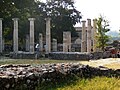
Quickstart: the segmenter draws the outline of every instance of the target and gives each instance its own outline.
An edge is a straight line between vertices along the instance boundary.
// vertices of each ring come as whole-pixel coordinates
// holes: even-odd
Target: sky
[[[109,21],[110,27],[108,27],[112,30],[110,31],[115,31],[119,32],[120,26],[120,9],[119,11],[120,7],[120,0],[74,0],[75,2],[75,6],[77,10],[81,12],[82,16],[82,20],[87,20],[87,18],[92,19],[97,18],[101,15],[105,17],[105,19]],[[81,24],[79,23],[75,26],[81,26]],[[43,0],[41,1],[45,1],[47,0]]]

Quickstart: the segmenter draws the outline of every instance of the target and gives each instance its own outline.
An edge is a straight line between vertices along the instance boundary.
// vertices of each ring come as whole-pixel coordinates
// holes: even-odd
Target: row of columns
[[[18,20],[20,19],[16,18],[11,19],[14,21],[14,25],[13,38],[13,51],[14,53],[18,53]],[[30,44],[29,48],[30,47],[29,51],[33,53],[34,53],[34,20],[36,19],[32,18],[27,19],[30,21],[30,41],[29,46]]]
[[[30,18],[28,19],[30,22],[30,35],[31,36],[27,35],[26,40],[26,48],[27,46],[26,51],[32,52],[30,53],[34,53],[35,49],[34,51],[34,24],[35,18]],[[14,53],[18,53],[18,20],[20,19],[16,18],[14,18],[12,19],[14,23],[13,38],[13,51]],[[50,18],[46,18],[46,53],[52,52],[51,51],[51,37],[50,34],[51,36],[50,29]],[[3,42],[2,44],[3,41],[2,38],[2,18],[0,18],[0,53],[2,53],[3,46]],[[41,52],[42,50],[43,44],[41,40],[43,39],[41,34],[38,36],[40,37],[39,41],[41,49],[40,47]]]
[[[82,21],[82,43],[81,43],[81,52],[91,52],[91,49],[93,49],[94,52],[96,52],[96,39],[95,38],[96,38],[96,19],[93,20],[93,29],[92,29],[92,26],[91,26],[91,19],[87,19],[87,27],[86,27],[86,21]],[[93,41],[93,46],[92,46],[92,41]],[[92,30],[93,30],[93,31]],[[92,38],[93,37],[93,38]]]
[[[92,28],[91,23],[91,19],[87,19],[88,22],[87,27],[86,29],[86,21],[82,21],[82,39],[81,48],[81,52],[91,52],[92,45],[91,44],[91,39],[92,41],[91,34],[92,36],[91,30]],[[28,19],[30,22],[30,37],[28,34],[26,37],[26,51],[30,51],[30,52],[34,53],[34,24],[35,18],[30,18]],[[51,51],[51,38],[50,23],[50,18],[46,18],[46,48],[45,46],[46,53],[52,52]],[[14,53],[18,53],[18,20],[20,19],[16,18],[11,19],[14,21],[14,25],[13,40],[13,49]],[[71,32],[67,31],[68,32],[63,32],[63,52],[71,52]],[[96,21],[94,18],[93,23],[93,50],[96,51],[95,44],[96,46],[96,38],[95,40],[96,32]],[[2,37],[2,18],[0,18],[0,52],[2,52],[2,40],[3,42]],[[39,39],[40,51],[43,51],[43,37],[41,33],[39,35]],[[52,47],[53,51],[57,51],[57,40],[55,39],[53,39]]]

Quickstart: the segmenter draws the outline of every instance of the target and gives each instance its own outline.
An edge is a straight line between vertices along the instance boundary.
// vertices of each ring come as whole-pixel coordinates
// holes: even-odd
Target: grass
[[[64,82],[57,83],[57,84],[49,82],[38,85],[38,87],[36,87],[36,90],[120,90],[120,79],[116,78],[112,77],[114,78],[102,77],[97,77],[90,79],[86,79],[82,78],[82,79],[80,78],[76,79],[74,78],[66,80],[68,81],[64,80],[62,81]]]
[[[74,76],[63,80],[61,80],[58,82],[44,82],[40,84],[38,84],[38,87],[37,85],[36,90],[120,90],[120,78],[116,78],[114,77],[110,78],[106,77],[96,77],[91,79],[87,79],[76,77],[78,76]],[[11,59],[1,58],[0,63],[0,65],[9,64],[28,64],[35,65],[39,64],[54,63],[69,63],[76,62],[80,62],[82,61],[78,61],[64,60],[57,60],[41,59],[37,60],[33,59],[34,60],[30,59],[32,60],[26,59]],[[116,68],[117,65],[119,69],[120,63],[110,63],[112,64],[108,64],[105,66],[112,68],[116,67],[114,68]]]
[[[100,77],[95,77],[97,78],[89,79],[80,79],[77,81],[76,82],[73,86],[73,84],[65,87],[63,88],[59,88],[56,90],[120,90],[120,80],[115,78]]]
[[[33,59],[6,59],[2,58],[0,61],[0,65],[9,64],[26,64],[35,65],[40,64],[53,63],[67,63],[78,62],[78,61],[64,60],[56,60],[42,59],[37,59],[39,60]]]
[[[54,63],[80,63],[85,65],[89,65],[94,67],[98,67],[99,63],[100,64],[105,62],[96,62],[82,61],[68,60],[51,60],[43,58],[39,59],[11,59],[1,58],[0,61],[0,65],[9,64],[26,64],[35,65],[39,64]],[[114,62],[116,63],[104,64],[105,68],[106,67],[114,69],[120,69],[120,62]]]

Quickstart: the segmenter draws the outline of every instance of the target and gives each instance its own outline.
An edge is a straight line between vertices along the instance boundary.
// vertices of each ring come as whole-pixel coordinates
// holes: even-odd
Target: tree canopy
[[[24,42],[25,38],[25,35],[29,33],[29,23],[28,18],[31,17],[36,18],[35,25],[35,38],[37,41],[38,33],[40,33],[40,32],[44,34],[45,34],[45,18],[50,17],[51,19],[51,23],[52,37],[58,39],[58,42],[62,42],[62,35],[63,31],[70,31],[72,32],[72,36],[76,36],[74,25],[79,22],[80,22],[81,16],[81,12],[80,12],[75,8],[73,0],[50,0],[50,1],[45,3],[40,1],[41,0],[1,0],[0,3],[0,8],[1,12],[0,13],[0,17],[4,19],[3,22],[4,37],[7,41],[12,40],[13,27],[13,23],[12,18],[19,18],[19,37],[20,42]]]
[[[100,16],[99,18],[98,16],[97,23],[97,37],[96,35],[97,41],[97,47],[101,49],[102,50],[104,50],[105,46],[107,46],[107,42],[109,41],[109,36],[105,34],[109,31],[111,30],[107,27],[109,27],[109,22],[105,19],[103,18],[105,17]]]

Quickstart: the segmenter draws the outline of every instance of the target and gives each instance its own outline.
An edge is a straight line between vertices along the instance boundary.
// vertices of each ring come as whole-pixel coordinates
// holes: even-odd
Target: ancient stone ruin
[[[9,56],[12,58],[22,58],[20,59],[29,58],[40,58],[42,56],[47,56],[49,58],[60,59],[56,57],[59,56],[60,52],[64,52],[61,54],[65,54],[65,57],[70,56],[72,51],[73,56],[75,55],[76,58],[73,59],[76,60],[78,56],[81,61],[81,59],[85,60],[86,58],[86,60],[90,59],[91,52],[92,53],[94,53],[98,52],[95,46],[96,45],[96,41],[95,37],[96,33],[96,22],[95,18],[93,21],[93,25],[91,25],[91,19],[87,19],[87,27],[86,25],[86,21],[83,20],[82,23],[82,28],[76,28],[76,31],[80,33],[81,33],[77,39],[75,40],[77,41],[72,41],[71,32],[69,31],[64,31],[63,34],[63,44],[61,44],[62,48],[62,51],[59,51],[58,46],[60,45],[57,43],[57,39],[51,39],[50,21],[51,20],[50,18],[46,18],[46,30],[45,41],[43,41],[43,37],[44,38],[42,33],[40,33],[38,39],[39,43],[39,50],[38,48],[36,53],[35,49],[34,32],[34,26],[35,18],[28,18],[30,25],[29,35],[26,35],[26,51],[19,51],[18,48],[19,43],[18,33],[18,18],[13,18],[14,25],[13,36],[13,52],[10,52]],[[4,39],[2,37],[2,18],[0,18],[0,53],[2,53],[4,45],[3,42]],[[104,56],[100,54],[99,55],[101,59]],[[74,49],[77,49],[77,52],[81,52],[82,53],[77,53],[77,56],[76,54],[76,50]],[[56,53],[53,55],[53,52],[57,52],[59,53]],[[83,56],[87,55],[87,57],[85,57]],[[72,59],[72,58],[73,57],[69,58]],[[92,52],[90,51],[93,50]],[[85,55],[83,55],[84,53]],[[92,54],[94,55],[96,54]],[[51,54],[52,56],[50,56]],[[106,57],[108,57],[107,55]],[[65,59],[64,57],[63,59]],[[44,42],[46,43],[43,43]]]
[[[82,78],[91,78],[96,76],[100,76],[115,77],[120,78],[120,69],[115,70],[109,69],[105,67],[100,66],[97,68],[91,67],[87,65],[83,65],[78,63],[59,63],[57,64],[45,64],[33,66],[29,65],[1,65],[0,68],[0,83],[1,81],[0,88],[2,90],[18,90],[21,86],[22,88],[22,90],[35,90],[35,87],[42,82],[47,82],[49,81],[55,83],[55,82],[59,82],[73,75]]]

